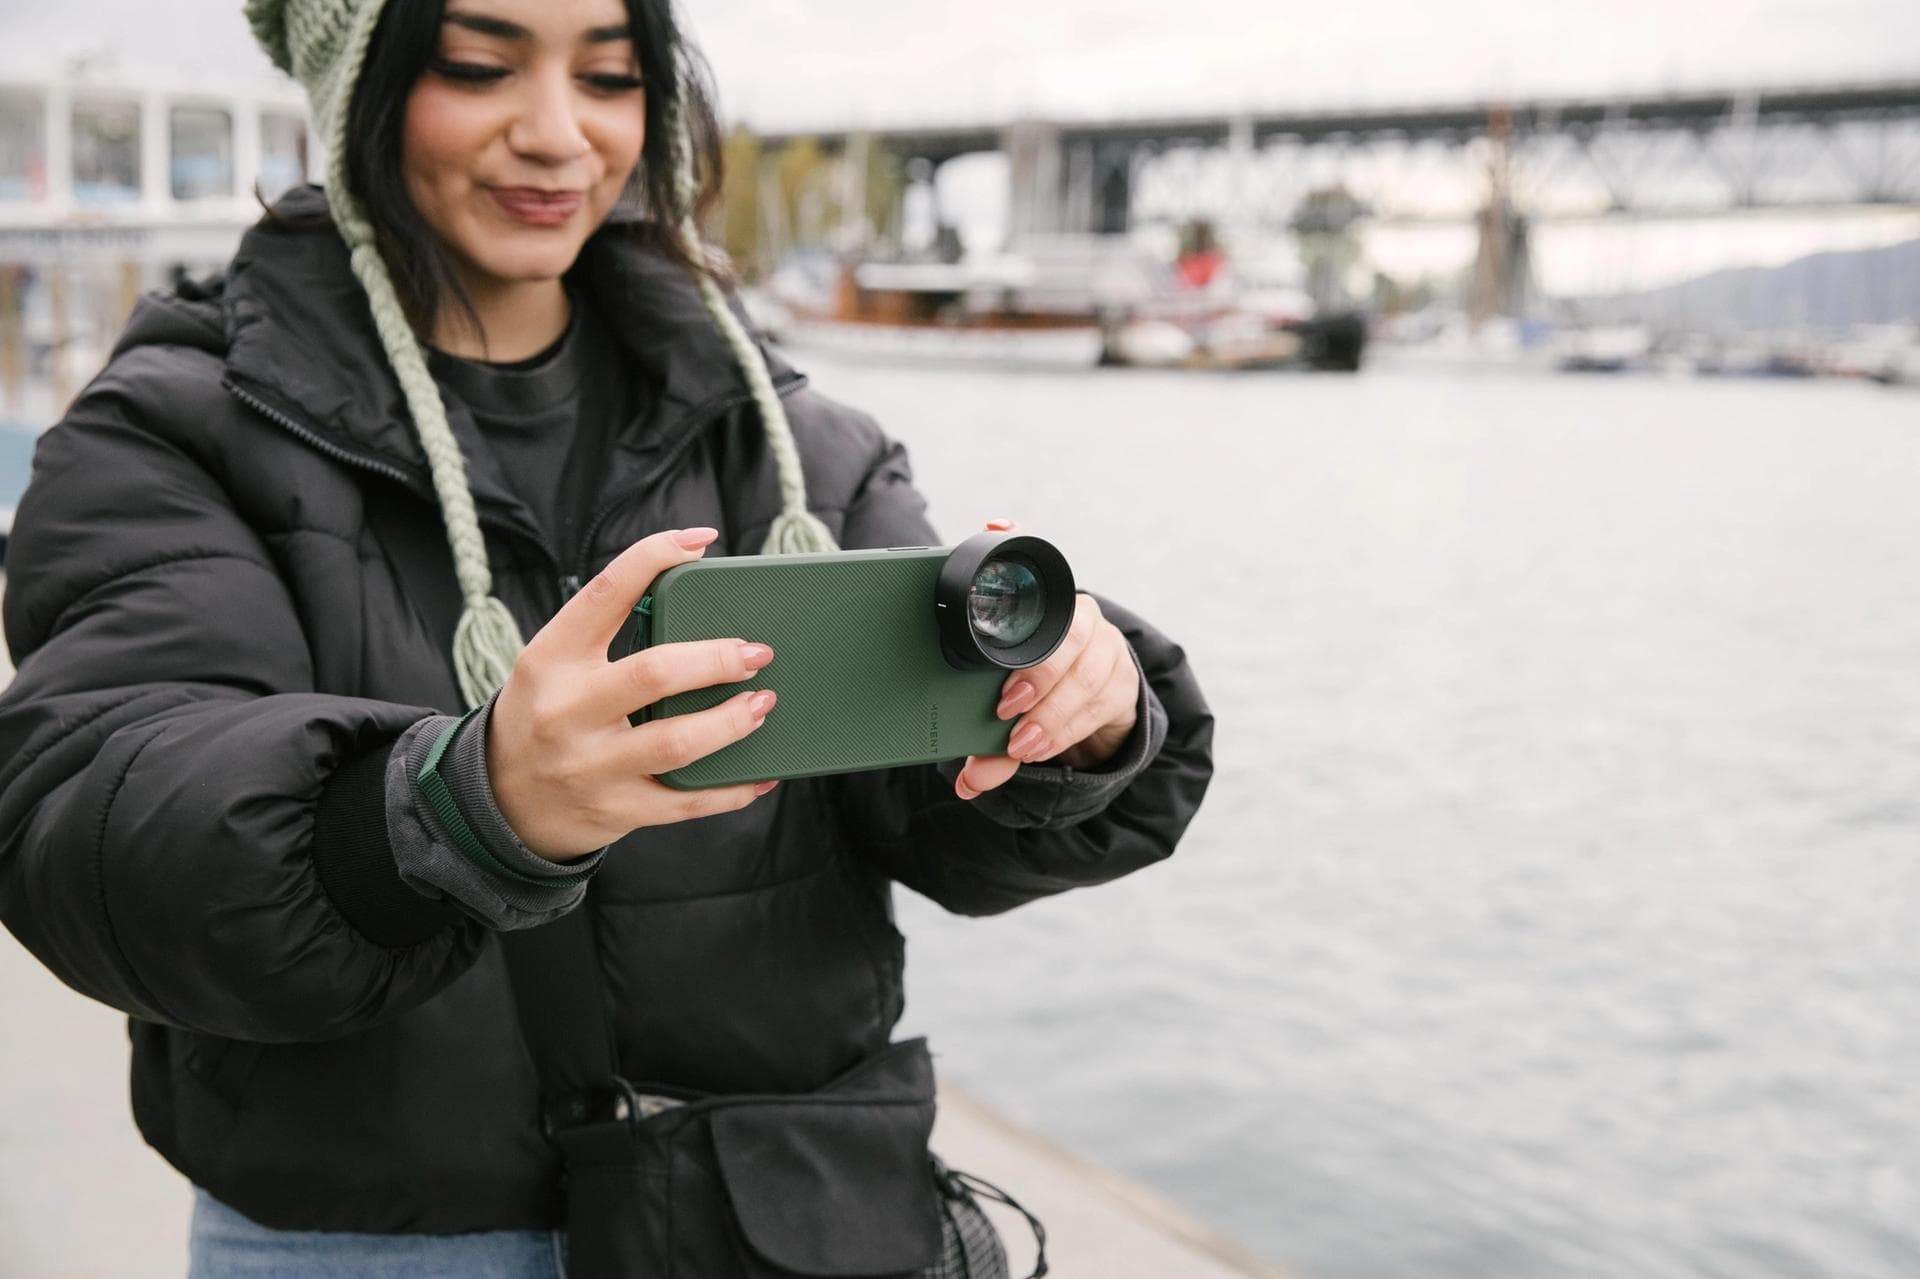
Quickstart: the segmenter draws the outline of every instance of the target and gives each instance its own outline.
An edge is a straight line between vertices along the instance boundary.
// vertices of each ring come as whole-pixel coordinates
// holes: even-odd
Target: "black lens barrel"
[[[1062,642],[1072,622],[1076,601],[1073,574],[1064,556],[1046,540],[1023,534],[985,532],[969,538],[954,548],[942,564],[936,585],[935,608],[943,655],[955,669],[1024,669],[1046,660]],[[1020,643],[1002,646],[982,637],[973,626],[969,597],[980,570],[993,559],[1022,563],[1034,573],[1042,593],[1042,619],[1033,633]]]

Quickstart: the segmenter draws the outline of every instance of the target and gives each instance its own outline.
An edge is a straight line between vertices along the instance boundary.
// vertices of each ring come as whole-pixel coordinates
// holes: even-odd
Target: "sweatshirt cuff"
[[[588,881],[605,856],[605,848],[572,862],[558,865],[533,853],[517,837],[498,808],[485,762],[492,701],[467,717],[430,716],[406,730],[396,744],[387,770],[387,820],[399,877],[425,895],[446,898],[468,914],[497,929],[520,929],[546,923],[579,905]],[[434,764],[432,777],[422,779],[429,763]]]
[[[1096,768],[1078,769],[1062,764],[1023,764],[1006,783],[971,800],[973,808],[1000,825],[1012,828],[1065,828],[1100,814],[1153,761],[1166,741],[1169,721],[1165,710],[1140,668],[1138,657],[1129,647],[1139,681],[1135,725],[1110,759]],[[966,761],[957,759],[938,766],[950,785],[956,780]]]
[[[323,788],[316,808],[314,840],[309,854],[324,892],[356,931],[375,944],[397,948],[415,946],[466,917],[446,902],[421,893],[401,879],[389,837],[386,810],[386,774],[395,743],[387,742],[339,765]]]

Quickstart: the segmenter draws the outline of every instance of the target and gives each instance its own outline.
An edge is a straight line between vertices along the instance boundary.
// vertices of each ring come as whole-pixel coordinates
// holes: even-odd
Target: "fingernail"
[[[761,690],[756,692],[749,698],[748,705],[749,712],[756,718],[764,718],[777,701],[777,694],[772,690]]]
[[[779,785],[778,781],[769,781],[758,784],[754,788],[755,797],[764,796],[774,790]]]
[[[760,644],[748,643],[741,646],[741,656],[746,669],[750,672],[762,669],[774,660],[774,652],[770,647]]]
[[[1015,521],[1007,518],[996,518],[989,521],[987,527],[992,530],[1006,530],[1015,527]]]
[[[1038,724],[1029,723],[1020,727],[1011,737],[1008,747],[1008,754],[1014,758],[1024,760],[1038,753],[1038,749],[1045,744],[1045,730]]]
[[[975,799],[981,792],[969,785],[963,776],[956,779],[956,792],[962,800],[969,801]]]
[[[693,528],[677,530],[671,534],[672,540],[684,550],[698,550],[710,545],[719,538],[718,530],[708,527]]]
[[[1035,688],[1031,683],[1021,682],[1006,691],[996,710],[996,716],[1001,719],[1006,719],[1021,713],[1030,708],[1035,697]]]

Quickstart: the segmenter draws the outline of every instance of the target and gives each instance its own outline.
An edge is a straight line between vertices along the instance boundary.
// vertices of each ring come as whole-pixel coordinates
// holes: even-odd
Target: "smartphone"
[[[806,777],[1004,753],[1013,725],[994,714],[1009,672],[1043,662],[1065,637],[1076,604],[1071,569],[1053,545],[1031,535],[987,533],[952,547],[911,547],[787,556],[721,557],[679,565],[658,577],[638,606],[634,647],[732,637],[772,646],[776,660],[748,680],[668,697],[641,712],[641,722],[704,710],[753,687],[774,689],[780,699],[761,727],[746,738],[659,779],[682,790]]]

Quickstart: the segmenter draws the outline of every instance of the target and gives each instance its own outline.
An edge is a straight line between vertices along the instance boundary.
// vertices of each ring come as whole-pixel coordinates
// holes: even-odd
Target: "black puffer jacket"
[[[494,933],[401,883],[382,844],[377,802],[337,803],[343,764],[365,767],[423,715],[460,709],[449,658],[367,525],[372,502],[446,554],[423,458],[336,234],[263,225],[248,234],[221,287],[144,300],[107,368],[41,443],[11,543],[4,632],[19,673],[0,701],[0,916],[68,984],[131,1015],[135,1114],[148,1140],[184,1174],[260,1222],[285,1228],[444,1232],[552,1225],[556,1160],[537,1129],[535,1084]],[[984,913],[1126,873],[1169,855],[1208,783],[1211,719],[1178,647],[1114,608],[1172,725],[1163,750],[1105,811],[1066,826],[1042,810],[999,823],[960,802],[931,767],[791,783],[740,814],[633,833],[614,847],[589,893],[622,1064],[629,1076],[716,1091],[811,1090],[884,1044],[901,1011],[902,939],[890,921],[893,879],[959,912]],[[622,435],[586,546],[548,549],[457,407],[452,422],[467,454],[499,593],[529,636],[556,610],[567,588],[648,532],[703,523],[724,530],[716,554],[753,552],[779,505],[774,467],[743,381],[685,277],[612,230],[592,240],[578,270],[658,389],[656,409]],[[934,542],[902,453],[864,416],[830,402],[778,367],[815,510],[847,547]]]

